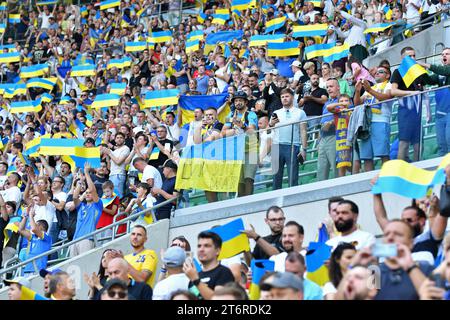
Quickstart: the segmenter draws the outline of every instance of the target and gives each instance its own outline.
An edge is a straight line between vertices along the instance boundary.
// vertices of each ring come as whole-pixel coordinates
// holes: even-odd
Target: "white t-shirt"
[[[226,267],[230,268],[231,265],[236,264],[241,264],[241,258],[243,255],[244,254],[239,254],[229,258],[223,259],[220,262],[220,264]]]
[[[114,161],[111,160],[111,164],[110,175],[116,175],[121,174],[125,175],[126,171],[125,170],[126,165],[123,161],[121,165],[117,165]],[[129,150],[128,146],[125,145],[113,151],[112,153],[116,158],[127,157],[130,152],[130,148]]]
[[[4,176],[0,176],[0,186],[3,186],[7,179],[7,177],[5,174]]]
[[[332,238],[326,242],[327,245],[332,246],[333,250],[342,242],[349,243],[353,243],[358,251],[360,249],[369,247],[375,243],[375,239],[374,235],[364,231],[359,230],[359,229],[348,235],[344,236],[339,236]]]
[[[48,203],[44,206],[36,205],[35,210],[35,215],[34,219],[36,223],[37,221],[41,220],[45,220],[48,224],[49,228],[47,232],[49,235],[52,228],[52,224],[53,222],[57,222],[56,217],[56,207],[49,201],[46,202]]]
[[[333,294],[337,293],[337,289],[334,287],[333,283],[329,282],[328,282],[322,287],[323,295],[324,297],[329,294]]]
[[[68,195],[67,197],[67,193],[63,192],[60,192],[56,194],[53,194],[53,197],[59,201],[60,203],[65,202],[66,202]],[[57,218],[56,214],[55,214],[53,222],[57,222],[58,221]]]
[[[420,17],[419,10],[414,7],[413,4],[420,8],[421,4],[421,0],[408,0],[408,1],[406,4],[406,19],[412,19]]]
[[[167,131],[167,139],[171,140],[172,141],[179,141],[180,131],[180,129],[177,124],[175,124],[171,126],[166,125]]]
[[[272,140],[273,135],[273,131],[272,130],[269,134],[267,131],[263,131],[260,135],[260,151],[264,150],[264,149],[268,143],[269,139]],[[270,164],[271,162],[271,156],[270,151],[262,160],[263,163],[266,164]]]
[[[285,272],[285,264],[288,253],[287,252],[283,252],[276,255],[271,256],[269,260],[273,261],[275,262],[274,269],[275,272]],[[304,258],[306,254],[306,250],[303,250],[299,252]]]
[[[39,18],[43,19],[42,20],[41,29],[48,29],[50,25],[49,20],[50,17],[54,17],[53,16],[52,14],[46,15],[45,12],[43,12],[39,14]]]
[[[133,163],[134,159],[139,157],[136,153],[131,160],[129,167],[129,168],[128,172],[137,171],[137,170],[133,165]],[[141,152],[141,154],[145,155],[148,151],[148,147],[144,147]]]
[[[153,291],[153,295],[152,300],[169,300],[172,293],[178,290],[188,290],[188,286],[190,281],[184,273],[172,275],[156,284]]]
[[[162,179],[161,175],[158,170],[154,167],[150,165],[147,165],[144,169],[142,177],[141,182],[147,183],[147,180],[151,178],[154,179],[154,187],[159,188],[163,187],[162,186]]]
[[[223,80],[218,78],[217,75],[223,76],[227,73],[226,71],[226,67],[224,67],[217,69],[215,73],[216,77],[215,77],[220,94],[223,91],[227,85],[227,84],[228,83]]]
[[[15,187],[11,187],[3,191],[1,191],[1,194],[5,202],[10,201],[14,201],[18,207],[22,199],[22,194],[20,190],[17,186],[13,186]]]

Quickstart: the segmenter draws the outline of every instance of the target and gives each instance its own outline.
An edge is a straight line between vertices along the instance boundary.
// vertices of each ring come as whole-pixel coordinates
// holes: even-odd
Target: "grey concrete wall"
[[[189,241],[195,251],[198,233],[209,228],[214,225],[223,224],[238,217],[242,217],[246,226],[253,225],[258,233],[266,236],[270,231],[264,221],[266,209],[273,205],[282,206],[288,220],[294,220],[300,223],[305,228],[305,246],[310,241],[314,241],[319,224],[327,215],[327,200],[333,196],[342,196],[356,202],[360,209],[360,213],[358,222],[362,229],[376,235],[381,233],[381,230],[376,222],[372,208],[373,200],[370,190],[370,181],[376,172],[370,172],[353,176],[349,176],[271,192],[225,201],[218,204],[213,203],[201,206],[177,210],[175,218],[171,218],[170,239],[183,234]],[[399,217],[402,209],[410,203],[410,199],[391,194],[384,194],[384,199],[390,219]],[[421,162],[416,165],[429,169],[434,168],[440,163],[441,158]],[[251,242],[252,248],[255,243]]]
[[[87,299],[88,292],[89,288],[83,280],[83,273],[91,274],[98,271],[102,254],[105,249],[110,248],[121,250],[124,254],[128,254],[132,252],[132,248],[130,244],[130,237],[128,235],[119,238],[107,244],[102,247],[96,248],[72,259],[64,262],[52,268],[52,269],[59,268],[69,273],[75,281],[77,289],[77,294],[76,299],[83,300]],[[167,247],[168,241],[169,220],[163,220],[151,225],[147,226],[148,240],[145,245],[147,248],[155,250],[159,258],[160,250]],[[30,278],[32,289],[43,296],[43,279],[38,276],[34,276],[33,278]],[[0,292],[0,300],[7,300],[7,288],[3,288]],[[161,265],[161,261],[158,261],[157,275]]]
[[[423,31],[381,52],[372,56],[370,56],[363,61],[366,66],[377,66],[382,60],[387,59],[390,63],[392,65],[401,63],[401,49],[407,46],[409,46],[415,49],[417,58],[432,55],[434,54],[435,45],[440,42],[447,46],[450,46],[450,21],[446,20]],[[437,53],[441,52],[442,48],[439,45]]]

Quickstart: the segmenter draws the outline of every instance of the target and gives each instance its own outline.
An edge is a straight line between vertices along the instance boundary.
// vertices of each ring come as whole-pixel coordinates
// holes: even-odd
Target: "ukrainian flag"
[[[45,0],[37,2],[36,3],[37,6],[52,5],[57,3],[59,1],[55,0]]]
[[[186,54],[188,54],[197,50],[199,50],[199,46],[200,44],[199,40],[191,40],[193,41],[188,41],[186,44],[186,51],[185,49]]]
[[[97,95],[91,107],[94,109],[102,108],[105,107],[109,107],[118,106],[120,101],[120,97],[118,94],[110,93],[108,94],[103,94]]]
[[[318,44],[310,46],[305,47],[305,54],[307,59],[311,59],[315,57],[320,57],[327,53],[327,52],[335,46],[337,46],[336,45],[335,41],[334,43],[322,44]]]
[[[197,17],[198,22],[201,24],[203,24],[206,19],[208,16],[202,12],[199,12],[198,16]]]
[[[326,24],[312,24],[314,25],[294,26],[293,31],[293,35],[291,35],[295,38],[302,37],[307,37],[322,36],[326,35],[328,29],[328,25]]]
[[[132,59],[129,57],[122,57],[124,58],[116,59],[111,59],[108,64],[107,67],[108,70],[114,67],[119,68],[117,69],[122,69],[126,67],[130,67],[132,62]]]
[[[245,135],[238,135],[200,144],[193,145],[189,147],[185,147],[182,156],[180,160],[176,183],[176,189],[197,189],[215,192],[237,192],[242,168],[244,162],[245,140]]]
[[[7,10],[7,2],[2,2],[0,5],[0,11],[4,11]]]
[[[314,7],[319,8],[321,7],[321,0],[307,0],[306,3],[308,2],[313,3]]]
[[[230,19],[230,15],[228,14],[214,14],[212,15],[213,17],[212,24],[214,24],[225,25],[226,21]]]
[[[69,96],[63,96],[65,97],[61,97],[59,104],[61,105],[68,104],[71,99],[71,97]]]
[[[26,142],[25,148],[26,148],[23,154],[29,157],[38,157],[39,155],[39,150],[41,138],[40,136],[36,138],[35,138],[27,143]]]
[[[18,113],[34,112],[38,112],[42,110],[41,103],[40,99],[35,101],[24,101],[12,102],[10,106],[9,112],[13,114]]]
[[[247,9],[248,8],[255,8],[256,6],[256,0],[233,0],[231,4],[231,9],[234,10],[243,11]]]
[[[377,182],[372,188],[372,194],[388,193],[393,193],[410,198],[421,198],[427,195],[428,191],[436,185],[444,184],[446,179],[444,169],[450,162],[450,152],[442,159],[440,164],[436,170],[427,170],[419,168],[402,160],[391,160],[382,165]]]
[[[218,260],[226,259],[234,256],[242,252],[250,251],[249,241],[247,235],[241,231],[245,230],[244,224],[242,218],[239,218],[219,227],[213,228],[209,231],[213,232],[219,235],[222,240],[222,245]]]
[[[251,36],[249,44],[250,47],[264,46],[268,43],[279,43],[284,42],[285,36],[286,35],[280,34],[276,34],[272,35],[257,35]]]
[[[53,101],[53,96],[50,94],[46,92],[42,94],[41,94],[40,98],[42,102],[49,102]]]
[[[119,7],[120,5],[120,0],[108,0],[100,2],[100,10],[104,10],[115,7]]]
[[[1,53],[0,56],[0,63],[9,63],[20,62],[20,53],[18,52],[10,52],[6,53]]]
[[[267,49],[268,56],[275,57],[295,56],[300,54],[299,42],[297,41],[290,41],[292,42],[274,43],[268,43],[268,51]]]
[[[266,28],[265,32],[266,34],[277,30],[283,27],[286,21],[286,16],[281,17],[277,18],[276,18],[266,22]]]
[[[76,167],[83,168],[86,162],[90,163],[91,167],[94,168],[100,168],[101,164],[100,153],[100,148],[98,147],[89,148],[85,147],[75,147],[74,150],[74,154],[70,155],[71,159],[75,162]]]
[[[85,6],[84,6],[80,8],[80,13],[82,17],[84,17],[88,15],[87,7]]]
[[[9,17],[8,22],[11,23],[20,23],[21,19],[21,15],[19,14],[9,14]]]
[[[29,78],[38,77],[44,75],[47,73],[49,68],[48,64],[42,64],[32,65],[28,67],[22,67],[20,73],[20,78]]]
[[[103,198],[102,196],[101,200],[103,204],[103,208],[105,208],[112,204],[117,197],[117,195],[113,194],[114,195],[110,198]]]
[[[42,155],[75,155],[75,147],[83,147],[84,139],[71,139],[61,138],[57,139],[51,138],[41,138],[41,144],[38,152]]]
[[[329,274],[327,266],[325,264],[326,261],[330,259],[331,255],[332,247],[325,244],[328,239],[328,235],[326,232],[326,226],[322,224],[321,230],[325,228],[325,234],[322,230],[319,231],[319,238],[318,242],[310,242],[306,256],[306,265],[307,273],[306,278],[314,282],[320,286],[324,286],[329,281]]]
[[[21,217],[17,216],[15,217],[11,217],[8,223],[3,232],[4,234],[4,242],[2,250],[5,246],[6,246],[10,238],[12,237],[13,233],[18,233],[19,231],[19,225],[21,221]]]
[[[406,56],[402,61],[400,66],[399,66],[398,70],[406,86],[407,87],[408,87],[419,77],[423,74],[427,74],[427,71],[412,58],[410,56]]]
[[[364,30],[364,34],[371,33],[376,33],[381,32],[387,29],[393,25],[393,23],[380,23],[378,24],[374,24],[372,25],[368,28]]]
[[[51,77],[53,78],[46,78],[48,79],[42,78],[33,78],[28,80],[26,84],[26,87],[29,88],[41,88],[49,90],[53,90],[54,86],[56,85],[57,79],[56,77]]]
[[[166,90],[162,90],[150,91],[146,93],[145,100],[145,106],[146,108],[153,107],[158,107],[163,106],[174,105],[178,104],[178,100],[179,90],[177,89],[168,89]]]
[[[9,51],[7,52],[13,52],[17,51],[16,46],[13,44],[9,44],[11,45],[0,45],[0,51],[2,51],[6,49]]]
[[[391,8],[387,5],[383,8],[383,11],[387,20],[391,20],[392,18],[392,14],[393,12]]]
[[[251,262],[252,280],[249,292],[249,296],[250,300],[260,300],[260,289],[259,284],[262,278],[266,272],[270,272],[274,271],[275,262],[270,260],[257,260],[253,259]]]
[[[110,86],[110,94],[122,95],[125,93],[127,84],[125,83],[112,83]]]
[[[4,98],[10,99],[18,95],[26,95],[26,89],[27,91],[26,84],[24,83],[19,83],[21,84],[16,84],[11,86],[11,84],[9,84],[10,87],[5,89],[4,92]]]
[[[229,14],[230,10],[229,12],[229,9],[225,8],[221,9],[215,9],[215,14]]]
[[[21,295],[20,300],[50,300],[46,298],[36,293],[36,292],[29,288],[24,286],[22,286],[21,289]]]
[[[179,102],[179,106],[181,111],[183,125],[192,121],[194,121],[194,110],[199,107],[203,110],[212,107],[216,109],[220,108],[227,100],[228,94],[220,94],[218,95],[196,95],[190,96],[184,95],[180,96]],[[218,120],[223,123],[230,112],[229,106],[226,106],[218,116]]]
[[[350,52],[349,49],[349,45],[348,43],[344,43],[344,44],[340,46],[336,46],[324,52],[323,58],[324,62],[331,63],[334,61],[339,60],[348,56]]]
[[[141,41],[139,42],[126,42],[125,46],[126,52],[136,52],[145,50],[147,48],[147,44],[145,41]]]
[[[2,23],[1,25],[0,23],[0,33],[4,33],[6,29],[6,25]]]
[[[167,42],[172,40],[172,32],[170,31],[161,31],[159,32],[152,32],[150,36],[152,40],[150,42],[158,43],[162,43]]]
[[[83,64],[81,65],[73,66],[70,72],[70,76],[73,77],[77,76],[78,77],[94,76],[95,74],[95,65],[93,64]]]
[[[187,38],[187,40],[188,42],[196,40],[203,40],[204,36],[204,34],[202,30],[195,30],[191,32],[190,32]]]

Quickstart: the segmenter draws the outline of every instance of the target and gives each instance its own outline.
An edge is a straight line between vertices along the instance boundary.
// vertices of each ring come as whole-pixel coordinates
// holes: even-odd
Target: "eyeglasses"
[[[59,180],[54,180],[53,182],[63,183],[63,181]]]
[[[119,291],[112,290],[108,291],[108,296],[111,298],[113,298],[117,296],[121,299],[124,299],[127,295],[128,294],[124,291]]]
[[[413,223],[417,220],[410,218],[405,218],[402,220],[408,223]]]
[[[276,218],[268,219],[268,221],[273,222],[281,222],[285,221],[285,220],[284,216],[283,218]]]
[[[381,74],[385,74],[388,73],[384,70],[377,70],[377,73]]]

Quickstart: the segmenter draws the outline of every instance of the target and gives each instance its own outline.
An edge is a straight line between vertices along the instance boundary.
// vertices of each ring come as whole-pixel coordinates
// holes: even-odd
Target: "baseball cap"
[[[17,283],[23,286],[30,288],[31,286],[31,284],[29,280],[24,277],[17,277],[11,280],[3,280],[4,284],[9,286],[9,285],[13,283]]]
[[[294,274],[290,272],[278,272],[268,278],[262,285],[261,289],[266,290],[273,288],[291,288],[295,290],[303,292],[303,282],[301,278]]]
[[[172,246],[174,247],[169,247],[164,254],[163,259],[164,264],[169,267],[178,267],[183,265],[185,261],[186,257],[186,253],[185,250],[178,246]]]
[[[289,65],[292,66],[300,67],[301,65],[300,61],[296,60],[291,64]]]
[[[84,145],[88,143],[93,143],[91,144],[95,145],[95,141],[92,137],[88,137],[88,139],[87,137],[84,143]]]
[[[106,291],[115,286],[118,286],[125,290],[128,288],[128,285],[123,281],[119,279],[112,279],[107,281],[102,291]]]
[[[267,73],[265,74],[271,74],[278,75],[279,73],[277,69],[272,69]]]
[[[166,167],[171,168],[175,170],[179,169],[178,168],[177,164],[170,159],[167,159],[164,163],[162,167],[162,168]]]
[[[45,278],[47,274],[53,275],[54,274],[59,273],[57,272],[61,272],[64,270],[57,268],[59,269],[51,270],[46,269],[42,269],[39,271],[39,275],[43,278]]]

